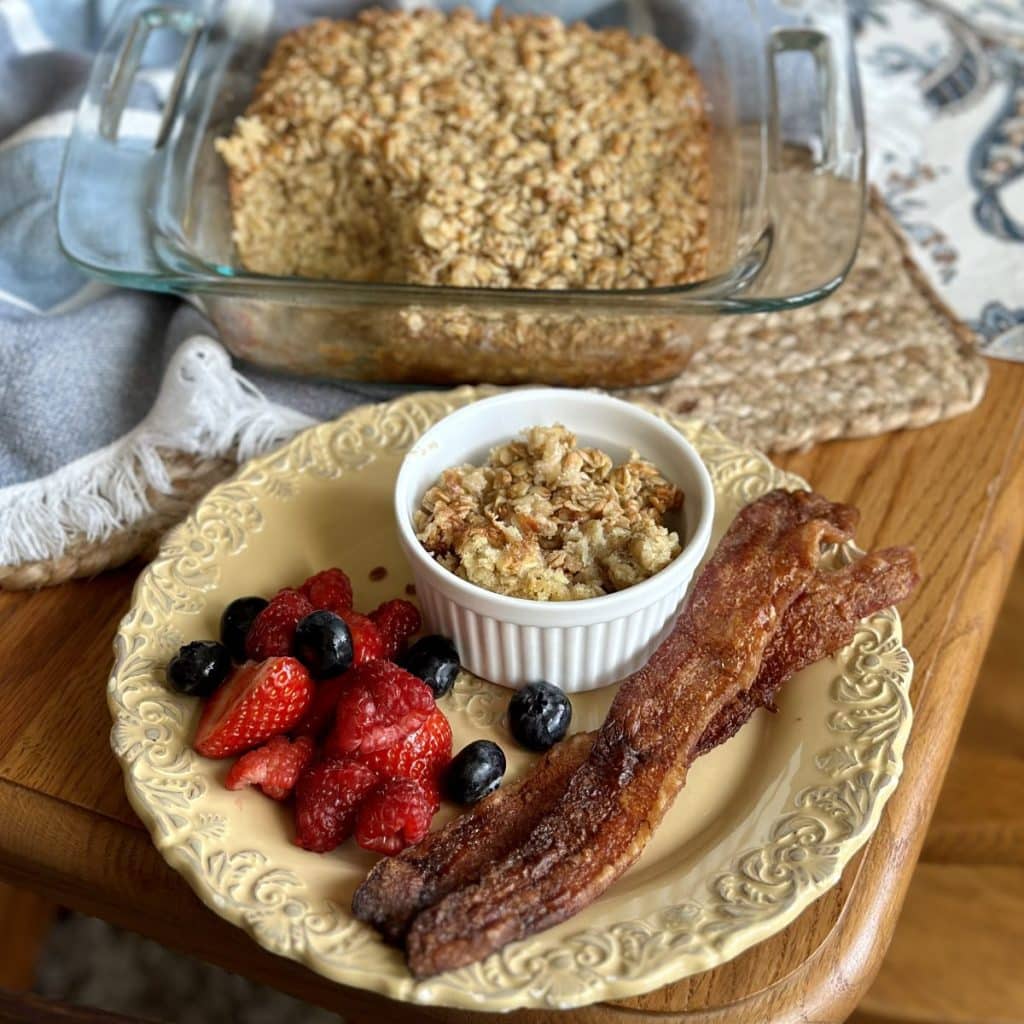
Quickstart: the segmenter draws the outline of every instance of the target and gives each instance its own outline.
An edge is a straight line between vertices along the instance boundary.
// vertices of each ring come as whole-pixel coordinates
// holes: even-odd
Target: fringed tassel
[[[47,477],[0,490],[0,566],[59,557],[73,540],[96,542],[152,513],[149,492],[170,493],[173,488],[161,455],[161,449],[211,457],[233,454],[240,462],[274,448],[315,421],[302,414],[270,402],[257,388],[236,373],[224,348],[210,337],[196,336],[181,345],[168,365],[156,403],[147,417],[123,438],[66,466]]]

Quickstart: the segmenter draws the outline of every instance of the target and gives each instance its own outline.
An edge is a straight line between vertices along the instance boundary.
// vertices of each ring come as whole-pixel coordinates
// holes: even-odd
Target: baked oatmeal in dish
[[[464,9],[453,12],[370,9],[351,21],[316,21],[280,39],[253,98],[229,137],[217,143],[229,173],[235,244],[245,268],[259,273],[339,280],[534,289],[659,287],[687,283],[706,277],[709,131],[701,83],[691,63],[651,37],[563,22],[549,15],[496,15],[486,22]]]
[[[635,451],[620,465],[598,448],[580,447],[573,432],[558,425],[531,427],[520,438],[493,449],[483,466],[462,465],[448,469],[426,493],[412,519],[417,538],[441,565],[468,581],[498,594],[541,601],[560,601],[592,598],[631,587],[660,571],[682,551],[678,534],[663,523],[666,515],[681,508],[684,494]]]

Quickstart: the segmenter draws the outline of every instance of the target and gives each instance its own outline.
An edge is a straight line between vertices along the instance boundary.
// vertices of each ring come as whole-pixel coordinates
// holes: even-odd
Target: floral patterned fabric
[[[978,332],[981,351],[992,357],[1024,361],[1024,0],[946,0],[941,6],[928,0],[850,0],[858,31],[858,56],[863,78],[872,155],[870,173],[911,242],[912,253],[946,302]]]

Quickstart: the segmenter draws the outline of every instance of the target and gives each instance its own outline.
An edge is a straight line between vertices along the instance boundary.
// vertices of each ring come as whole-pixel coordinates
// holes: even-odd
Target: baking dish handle
[[[792,19],[792,8],[804,6],[810,10],[799,23],[777,26],[768,34],[768,73],[769,89],[767,202],[770,222],[767,260],[746,295],[774,308],[800,305],[826,295],[841,283],[854,259],[860,239],[865,205],[865,150],[863,113],[847,5],[827,2],[811,5],[780,3],[774,6]],[[796,87],[780,88],[780,79],[786,74]]]
[[[167,161],[174,146],[175,133],[186,128],[180,115],[190,89],[197,87],[196,54],[215,45],[203,17],[188,4],[159,3],[152,0],[127,0],[116,13],[95,60],[66,146],[57,199],[58,238],[64,253],[85,269],[126,286],[173,288],[161,278],[168,268],[158,252],[158,233],[155,226]],[[171,78],[162,110],[138,109],[132,95],[151,41],[167,57],[156,65]]]
[[[127,103],[132,83],[139,70],[145,49],[151,35],[156,29],[167,28],[176,30],[184,36],[184,44],[175,67],[159,127],[152,146],[157,149],[163,145],[169,135],[188,69],[204,26],[202,20],[191,11],[171,6],[150,6],[136,13],[129,22],[115,56],[107,86],[104,90],[99,113],[99,133],[110,142],[116,142],[122,116]]]

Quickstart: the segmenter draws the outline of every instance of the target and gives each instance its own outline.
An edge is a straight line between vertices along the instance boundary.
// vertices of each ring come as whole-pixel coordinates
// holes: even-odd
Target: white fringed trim
[[[158,448],[169,449],[207,458],[235,454],[240,461],[272,449],[315,421],[303,414],[270,402],[257,388],[235,372],[225,349],[210,337],[196,336],[181,344],[168,365],[157,400],[145,419],[121,439],[64,467],[47,477],[0,490],[0,565],[13,565],[59,557],[73,540],[101,541],[153,512],[146,492],[171,493],[172,485]]]

